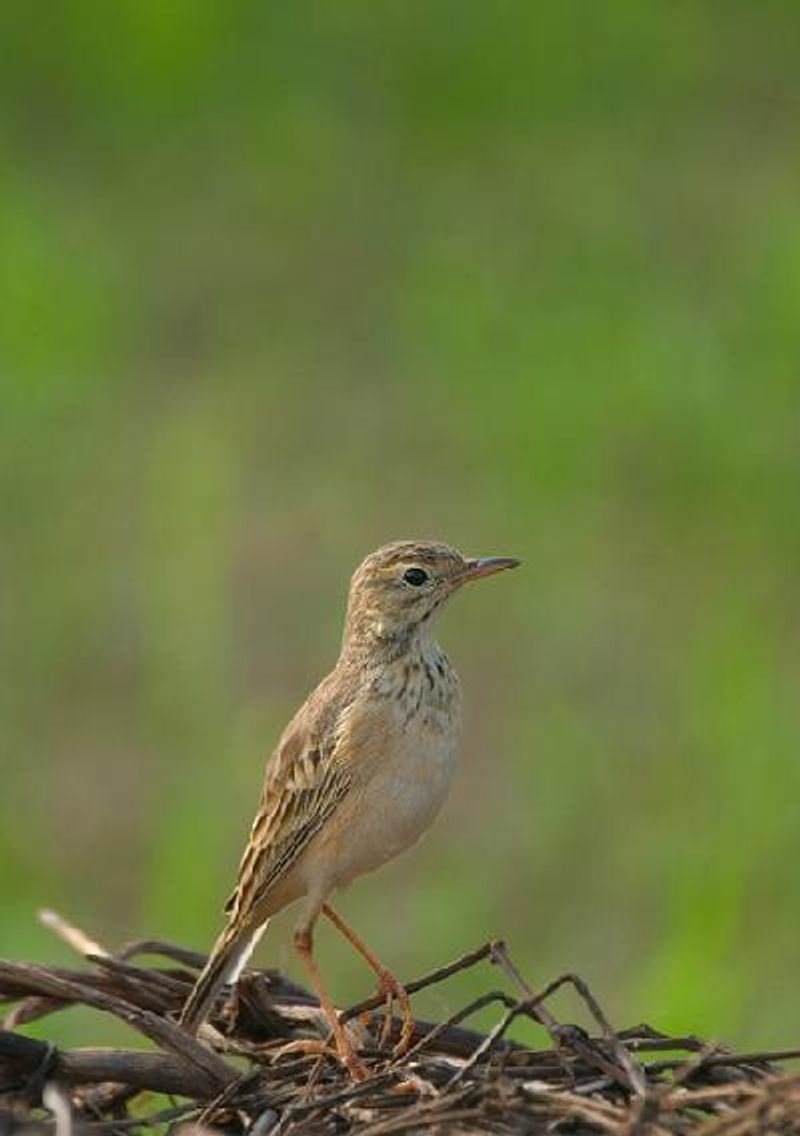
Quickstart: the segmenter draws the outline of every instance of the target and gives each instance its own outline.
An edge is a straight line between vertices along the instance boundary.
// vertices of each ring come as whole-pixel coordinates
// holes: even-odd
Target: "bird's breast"
[[[461,708],[458,681],[448,664],[444,675],[437,670],[435,659],[432,672],[421,662],[418,669],[410,669],[408,675],[401,673],[382,691],[375,691],[376,713],[381,720],[375,736],[376,746],[364,768],[364,777],[350,801],[357,822],[349,826],[348,846],[340,854],[339,884],[343,884],[391,859],[415,842],[430,825],[445,800],[455,769],[460,738]]]

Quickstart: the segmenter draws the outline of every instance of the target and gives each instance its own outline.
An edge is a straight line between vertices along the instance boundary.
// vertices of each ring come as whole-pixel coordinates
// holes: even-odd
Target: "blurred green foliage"
[[[386,539],[430,534],[476,553],[518,554],[526,567],[459,598],[443,620],[442,637],[463,675],[469,714],[463,772],[448,808],[423,846],[345,895],[341,908],[403,977],[502,933],[534,981],[580,970],[620,1025],[641,1020],[754,1044],[796,1041],[800,763],[798,568],[800,560],[800,147],[800,11],[790,3],[307,4],[61,0],[37,12],[9,4],[0,16],[0,413],[2,791],[0,838],[3,955],[57,958],[64,952],[33,920],[37,905],[54,905],[108,943],[149,933],[209,945],[256,802],[263,760],[291,712],[336,656],[347,576],[364,553]],[[325,927],[319,949],[339,999],[364,994],[369,976]],[[292,966],[287,920],[279,920],[259,951],[263,960]]]

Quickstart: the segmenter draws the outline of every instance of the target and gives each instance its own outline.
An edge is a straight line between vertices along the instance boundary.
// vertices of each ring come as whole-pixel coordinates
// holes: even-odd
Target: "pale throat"
[[[380,635],[373,638],[370,652],[360,658],[370,674],[370,686],[374,692],[397,702],[403,719],[403,731],[416,721],[425,720],[428,726],[440,731],[451,727],[459,698],[458,679],[446,654],[435,638],[431,626],[433,619],[404,624],[402,629],[393,628],[390,634],[384,626]]]
[[[377,662],[387,663],[407,658],[435,660],[443,654],[433,635],[435,609],[430,609],[422,618],[410,620],[401,616],[394,616],[381,610],[363,610],[348,622],[343,645],[343,653],[350,655],[370,656]]]

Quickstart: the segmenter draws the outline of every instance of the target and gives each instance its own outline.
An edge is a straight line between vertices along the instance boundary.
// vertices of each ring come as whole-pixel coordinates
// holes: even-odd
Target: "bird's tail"
[[[239,927],[228,925],[220,935],[181,1012],[180,1024],[190,1032],[195,1033],[206,1019],[218,994],[226,984],[236,982],[258,941],[266,928],[266,922],[260,927],[243,931]]]

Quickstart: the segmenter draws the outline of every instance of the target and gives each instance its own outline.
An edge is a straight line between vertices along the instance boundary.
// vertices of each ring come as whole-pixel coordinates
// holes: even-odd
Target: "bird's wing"
[[[341,734],[329,717],[322,729],[317,715],[301,711],[286,730],[269,764],[260,803],[240,865],[237,887],[226,905],[230,924],[244,924],[257,904],[291,867],[317,832],[321,829],[348,791],[351,783],[351,769],[338,752],[342,742]]]

